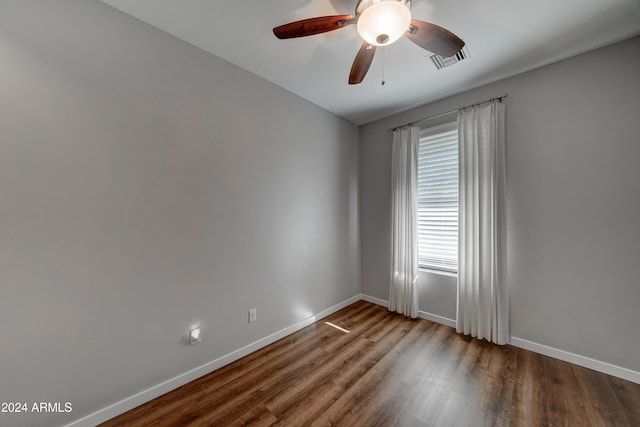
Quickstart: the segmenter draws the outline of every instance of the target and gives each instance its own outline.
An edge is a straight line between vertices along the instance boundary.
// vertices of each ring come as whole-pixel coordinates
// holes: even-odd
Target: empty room
[[[640,3],[636,0],[553,1],[375,0],[173,1],[167,0],[0,0],[0,427],[175,426],[639,426],[640,417]]]

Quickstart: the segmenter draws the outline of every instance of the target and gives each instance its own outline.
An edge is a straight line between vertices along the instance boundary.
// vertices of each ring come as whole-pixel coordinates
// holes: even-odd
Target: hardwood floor
[[[103,426],[412,426],[640,426],[640,385],[511,346],[498,346],[459,335],[451,328],[424,320],[412,320],[390,313],[383,307],[360,301],[344,309],[258,351],[107,422]],[[324,322],[330,322],[350,332],[344,332]]]

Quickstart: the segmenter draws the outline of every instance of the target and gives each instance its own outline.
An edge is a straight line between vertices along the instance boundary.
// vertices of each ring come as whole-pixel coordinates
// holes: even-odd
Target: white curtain
[[[394,131],[393,137],[392,156],[391,194],[392,198],[392,228],[391,269],[389,305],[389,310],[397,312],[413,318],[418,317],[418,292],[417,288],[418,266],[417,223],[417,175],[419,140],[420,129],[415,126]]]
[[[482,107],[477,106],[461,111],[458,118],[459,136],[459,251],[457,313],[457,332],[488,340],[497,344],[506,344],[509,339],[508,291],[505,274],[505,204],[504,200],[505,184],[505,108],[503,103],[497,101]]]

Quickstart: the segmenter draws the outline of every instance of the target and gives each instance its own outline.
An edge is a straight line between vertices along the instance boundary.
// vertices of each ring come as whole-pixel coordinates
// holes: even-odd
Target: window
[[[417,211],[418,233],[418,260],[420,268],[452,272],[457,272],[458,244],[458,141],[457,122],[421,130],[419,145],[417,183],[418,193]]]

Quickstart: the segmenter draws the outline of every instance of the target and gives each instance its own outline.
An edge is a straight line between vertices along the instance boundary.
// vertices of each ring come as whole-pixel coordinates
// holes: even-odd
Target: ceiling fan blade
[[[353,19],[352,15],[334,15],[332,16],[325,16],[307,19],[293,22],[276,27],[273,30],[275,36],[280,39],[294,38],[308,36],[322,33],[338,29],[350,24]]]
[[[410,24],[410,29],[405,34],[413,43],[429,51],[445,57],[451,57],[461,50],[466,43],[449,31],[437,25],[418,20],[412,20]]]
[[[361,83],[369,69],[375,54],[376,47],[365,42],[364,42],[357,54],[352,66],[349,76],[349,84],[352,85]]]

